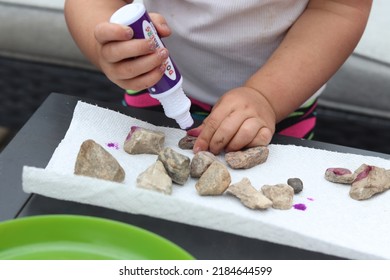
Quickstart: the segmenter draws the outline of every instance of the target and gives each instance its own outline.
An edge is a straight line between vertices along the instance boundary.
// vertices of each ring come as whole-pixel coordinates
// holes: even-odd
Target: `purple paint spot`
[[[109,142],[111,143],[107,143],[107,145],[109,148],[113,148],[117,150],[119,149],[119,144],[117,143]]]
[[[302,211],[304,211],[308,208],[307,207],[306,205],[302,203],[297,203],[299,204],[295,204],[293,205],[294,209]]]
[[[307,200],[312,201],[314,201],[314,198],[308,197],[307,196]]]

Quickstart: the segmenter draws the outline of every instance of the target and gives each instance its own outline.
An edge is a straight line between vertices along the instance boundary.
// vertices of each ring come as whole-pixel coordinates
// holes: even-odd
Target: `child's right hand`
[[[96,47],[96,51],[98,58],[98,63],[100,68],[111,81],[123,89],[140,90],[150,87],[157,83],[161,78],[165,70],[164,63],[169,56],[167,48],[161,48],[157,49],[153,40],[143,39],[133,39],[133,31],[130,27],[106,22],[96,25],[94,32],[95,38],[97,42]],[[162,38],[170,35],[170,30],[162,16],[157,14],[150,14],[157,31]]]

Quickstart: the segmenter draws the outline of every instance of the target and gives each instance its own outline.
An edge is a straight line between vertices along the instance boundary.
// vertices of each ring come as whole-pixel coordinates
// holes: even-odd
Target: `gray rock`
[[[192,159],[190,167],[190,176],[194,178],[200,178],[201,176],[213,162],[217,159],[215,155],[207,151],[201,151],[197,153],[196,153]]]
[[[164,145],[165,137],[164,133],[150,130],[136,126],[132,126],[130,131],[124,143],[124,149],[127,153],[132,154],[158,154],[162,150]]]
[[[240,199],[243,205],[251,209],[266,209],[272,206],[272,201],[265,196],[262,192],[255,189],[248,178],[243,178],[240,182],[230,185],[226,191],[226,193],[233,195]]]
[[[165,169],[163,163],[157,160],[153,165],[148,168],[137,177],[137,185],[138,187],[156,191],[166,194],[172,194],[172,180]]]
[[[331,182],[338,183],[346,184],[350,184],[354,181],[355,177],[355,173],[354,175],[349,169],[343,168],[328,168],[325,173],[325,179]]]
[[[171,178],[173,182],[174,182],[183,186],[188,179],[190,174],[190,158],[177,152],[167,146],[166,148],[159,153],[158,158],[163,164],[168,174]]]
[[[193,136],[187,135],[186,136],[179,140],[178,146],[182,149],[187,149],[192,150],[194,146],[195,142],[197,138]]]
[[[303,183],[301,179],[297,178],[290,178],[287,180],[287,184],[293,188],[294,192],[294,194],[296,194],[300,193],[303,189]]]
[[[197,191],[199,195],[222,195],[229,186],[231,182],[231,177],[228,171],[226,166],[218,161],[214,161],[209,167],[203,174],[198,181],[195,186]]]
[[[386,191],[390,188],[390,171],[374,166],[363,164],[354,172],[355,176],[355,179],[352,184],[350,191],[350,197],[356,200],[364,200],[369,198],[376,194]]]
[[[264,146],[260,146],[251,148],[241,151],[234,152],[230,152],[225,154],[225,159],[227,163],[231,168],[236,169],[247,169],[263,163],[267,160],[269,152],[268,148]]]
[[[119,182],[123,182],[125,177],[125,172],[116,159],[100,145],[91,139],[90,139],[83,142],[78,153],[75,165],[74,174],[92,177],[112,181]]]
[[[287,210],[291,208],[293,204],[293,201],[294,191],[292,187],[286,184],[279,184],[275,185],[264,185],[261,189],[264,195],[272,201],[272,207],[276,209]]]

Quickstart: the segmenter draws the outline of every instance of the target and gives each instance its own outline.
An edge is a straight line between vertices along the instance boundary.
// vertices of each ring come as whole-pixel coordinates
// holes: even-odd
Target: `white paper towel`
[[[214,197],[204,197],[197,194],[195,187],[196,180],[190,178],[184,186],[174,185],[172,195],[166,195],[136,187],[136,177],[156,161],[157,155],[130,155],[123,151],[123,144],[131,126],[135,125],[164,132],[166,136],[165,146],[169,146],[179,152],[192,158],[192,151],[178,149],[178,141],[186,134],[182,130],[164,127],[158,127],[107,109],[81,102],[76,106],[71,124],[64,138],[55,151],[46,169],[25,166],[23,170],[23,188],[25,192],[39,194],[58,199],[73,201],[100,206],[136,214],[141,214],[222,231],[352,259],[390,259],[390,219],[387,218],[390,213],[390,190],[365,201],[356,201],[349,197],[349,186],[331,183],[324,179],[325,170],[330,167],[345,167],[353,171],[364,163],[390,169],[390,161],[381,158],[341,153],[290,145],[269,145],[270,152],[267,162],[247,170],[230,170],[233,184],[247,176],[257,189],[266,184],[286,183],[288,178],[297,177],[304,182],[304,190],[294,197],[294,204],[302,203],[308,208],[304,211],[295,209],[285,210],[251,210],[242,205],[238,199],[229,195]],[[75,162],[81,143],[88,139],[92,139],[107,149],[119,162],[125,170],[126,176],[124,183],[117,183],[86,177],[73,175]]]

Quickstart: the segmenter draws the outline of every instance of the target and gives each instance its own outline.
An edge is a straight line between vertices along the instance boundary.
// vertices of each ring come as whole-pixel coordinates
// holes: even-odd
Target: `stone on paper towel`
[[[193,136],[187,135],[180,139],[178,145],[181,149],[187,149],[192,150],[194,146],[196,139],[198,138]]]
[[[236,169],[247,169],[252,167],[263,163],[267,160],[269,152],[268,148],[264,146],[259,146],[257,147],[249,148],[243,151],[231,152],[225,154],[225,159],[227,163],[231,168]]]
[[[100,145],[92,140],[90,139],[83,142],[80,148],[76,161],[75,165],[74,174],[87,176],[111,181],[119,182],[123,182],[125,177],[125,172],[116,159]]]
[[[207,151],[201,151],[197,153],[196,153],[192,159],[190,166],[190,176],[194,178],[200,178],[201,176],[213,162],[217,159],[215,155]]]
[[[214,161],[209,167],[203,174],[198,181],[195,186],[197,191],[199,195],[222,195],[229,186],[231,182],[231,177],[229,172],[226,166],[218,161]]]
[[[163,149],[165,138],[165,133],[150,130],[136,126],[132,126],[130,131],[124,143],[124,149],[127,153],[132,154],[158,154]]]
[[[239,198],[243,205],[251,209],[266,209],[272,206],[272,201],[265,196],[262,192],[255,189],[252,185],[249,179],[245,177],[240,182],[230,185],[226,191],[226,193],[231,194]]]
[[[294,191],[292,187],[286,184],[279,184],[275,185],[264,185],[261,189],[264,195],[272,201],[272,207],[276,209],[286,210],[291,208],[293,204],[293,201]]]
[[[172,180],[167,173],[162,162],[157,160],[153,165],[149,167],[137,177],[137,185],[138,187],[156,191],[166,194],[172,194]]]
[[[363,164],[354,172],[355,176],[355,180],[353,181],[352,186],[350,190],[350,197],[356,200],[364,200],[369,198],[378,193],[384,192],[390,188],[390,171],[379,167]]]
[[[346,184],[350,184],[354,181],[355,175],[349,169],[343,168],[328,168],[325,173],[325,179],[331,182],[338,183]]]
[[[296,194],[300,193],[303,189],[303,183],[301,179],[297,178],[290,178],[287,180],[287,184],[293,188],[294,192],[294,194]]]
[[[158,158],[163,164],[168,174],[171,178],[173,182],[174,182],[183,186],[188,179],[190,174],[190,158],[177,152],[171,148],[167,147],[159,153]]]

